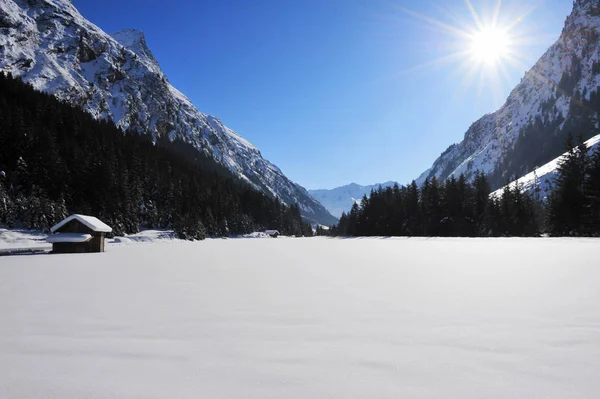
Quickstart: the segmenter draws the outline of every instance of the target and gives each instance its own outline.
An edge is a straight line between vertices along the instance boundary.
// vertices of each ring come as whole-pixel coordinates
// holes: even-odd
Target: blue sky
[[[83,15],[108,33],[127,28],[143,30],[150,48],[173,85],[189,97],[199,110],[217,116],[228,126],[257,146],[264,157],[280,167],[286,175],[307,188],[331,188],[353,182],[365,185],[394,179],[404,184],[417,177],[452,143],[460,141],[471,123],[500,106],[524,74],[558,37],[572,6],[572,0],[503,0],[497,14],[498,26],[511,26],[511,54],[492,65],[478,65],[461,53],[470,48],[470,41],[460,35],[477,27],[472,10],[484,25],[489,25],[498,0],[472,0],[470,12],[467,0],[421,1],[395,0],[219,0],[203,1],[171,0],[167,2],[151,0],[72,0]],[[497,80],[499,66],[504,71]]]

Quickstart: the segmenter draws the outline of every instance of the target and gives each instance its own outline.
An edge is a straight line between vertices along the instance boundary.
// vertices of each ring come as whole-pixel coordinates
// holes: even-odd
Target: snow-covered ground
[[[11,249],[44,248],[51,249],[51,244],[46,241],[48,234],[41,231],[29,230],[0,228],[0,251]],[[153,243],[161,241],[180,241],[172,230],[147,229],[135,234],[107,239],[106,243],[110,246],[114,244],[123,245],[127,245],[141,243]],[[265,232],[255,232],[253,233],[231,237],[232,238],[271,238]]]
[[[51,244],[46,241],[48,234],[41,231],[32,230],[0,228],[0,251],[11,249],[44,248],[51,249]],[[150,243],[167,240],[175,240],[177,239],[172,230],[144,230],[139,233],[122,237],[116,237],[112,239],[107,239],[107,244],[123,244],[146,243]]]
[[[0,250],[7,249],[30,248],[50,247],[50,244],[46,240],[47,234],[40,231],[17,229],[10,229],[0,228]]]
[[[600,265],[597,240],[575,239],[290,239],[208,240],[201,242],[161,241],[148,245],[111,245],[104,254],[15,256],[0,258],[0,398],[93,398],[396,398],[596,398],[600,389]]]

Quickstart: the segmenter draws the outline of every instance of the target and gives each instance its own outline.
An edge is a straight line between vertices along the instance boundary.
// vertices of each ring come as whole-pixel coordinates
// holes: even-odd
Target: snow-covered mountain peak
[[[600,12],[600,5],[597,0],[575,0],[573,4],[573,12],[570,18],[574,15],[578,15],[582,13],[591,16],[598,16]]]
[[[126,29],[113,33],[112,36],[121,44],[125,47],[131,49],[138,47],[141,47],[145,50],[149,50],[147,46],[144,33],[142,31],[135,29]]]
[[[582,35],[582,29],[597,29],[600,18],[600,5],[597,0],[576,0],[574,4],[572,13],[566,18],[565,25],[561,39],[562,41],[575,38],[576,35],[581,38],[585,38],[585,34]]]
[[[263,158],[257,148],[228,128],[218,118],[199,112],[188,98],[170,84],[150,50],[142,32],[134,30],[123,30],[111,36],[84,18],[68,0],[0,0],[0,70],[20,77],[35,88],[54,95],[60,99],[79,106],[97,118],[113,120],[117,126],[142,134],[148,134],[155,140],[164,137],[181,140],[212,157],[242,180],[289,205],[298,203],[304,217],[323,224],[334,224],[335,218],[300,186],[288,179],[279,168]]]
[[[117,42],[127,49],[133,52],[136,56],[140,57],[141,61],[156,73],[160,73],[162,72],[158,63],[147,45],[144,33],[142,31],[133,29],[124,29],[111,35]]]
[[[333,215],[339,218],[345,212],[347,214],[355,203],[360,204],[363,197],[370,194],[371,190],[376,190],[380,187],[383,188],[392,187],[398,183],[391,181],[383,183],[363,186],[356,183],[351,183],[347,185],[331,189],[325,189],[309,190],[309,193],[322,204]]]

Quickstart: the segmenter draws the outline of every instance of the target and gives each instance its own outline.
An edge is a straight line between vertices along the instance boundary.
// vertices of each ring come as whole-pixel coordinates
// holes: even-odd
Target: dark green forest
[[[417,236],[478,237],[539,236],[544,233],[553,236],[600,236],[600,145],[591,157],[583,144],[576,146],[570,135],[566,144],[569,152],[559,165],[552,192],[544,202],[534,193],[523,193],[518,184],[510,188],[506,185],[500,196],[492,196],[488,179],[483,173],[477,172],[471,184],[462,174],[457,180],[453,175],[444,182],[437,181],[435,177],[427,179],[420,189],[414,181],[409,186],[397,186],[375,190],[363,198],[359,207],[356,203],[348,214],[343,214],[338,224],[329,230],[319,228],[316,234],[338,236]]]
[[[298,205],[286,206],[276,199],[264,195],[232,175],[212,158],[183,142],[158,138],[154,143],[148,136],[124,132],[109,121],[96,120],[86,112],[51,96],[37,91],[17,78],[0,73],[0,225],[46,230],[69,214],[78,213],[94,215],[110,225],[116,235],[136,233],[140,227],[174,229],[180,238],[201,240],[206,236],[227,236],[274,228],[287,235],[312,235],[311,226],[302,222]]]

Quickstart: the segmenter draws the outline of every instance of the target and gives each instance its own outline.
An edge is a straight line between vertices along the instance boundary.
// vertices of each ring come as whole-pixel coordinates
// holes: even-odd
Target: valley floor
[[[11,256],[0,258],[0,397],[4,399],[41,398],[300,398],[592,398],[600,392],[600,278],[599,241],[582,239],[301,239],[216,239],[200,242],[162,241],[147,245],[111,245],[104,254]]]

